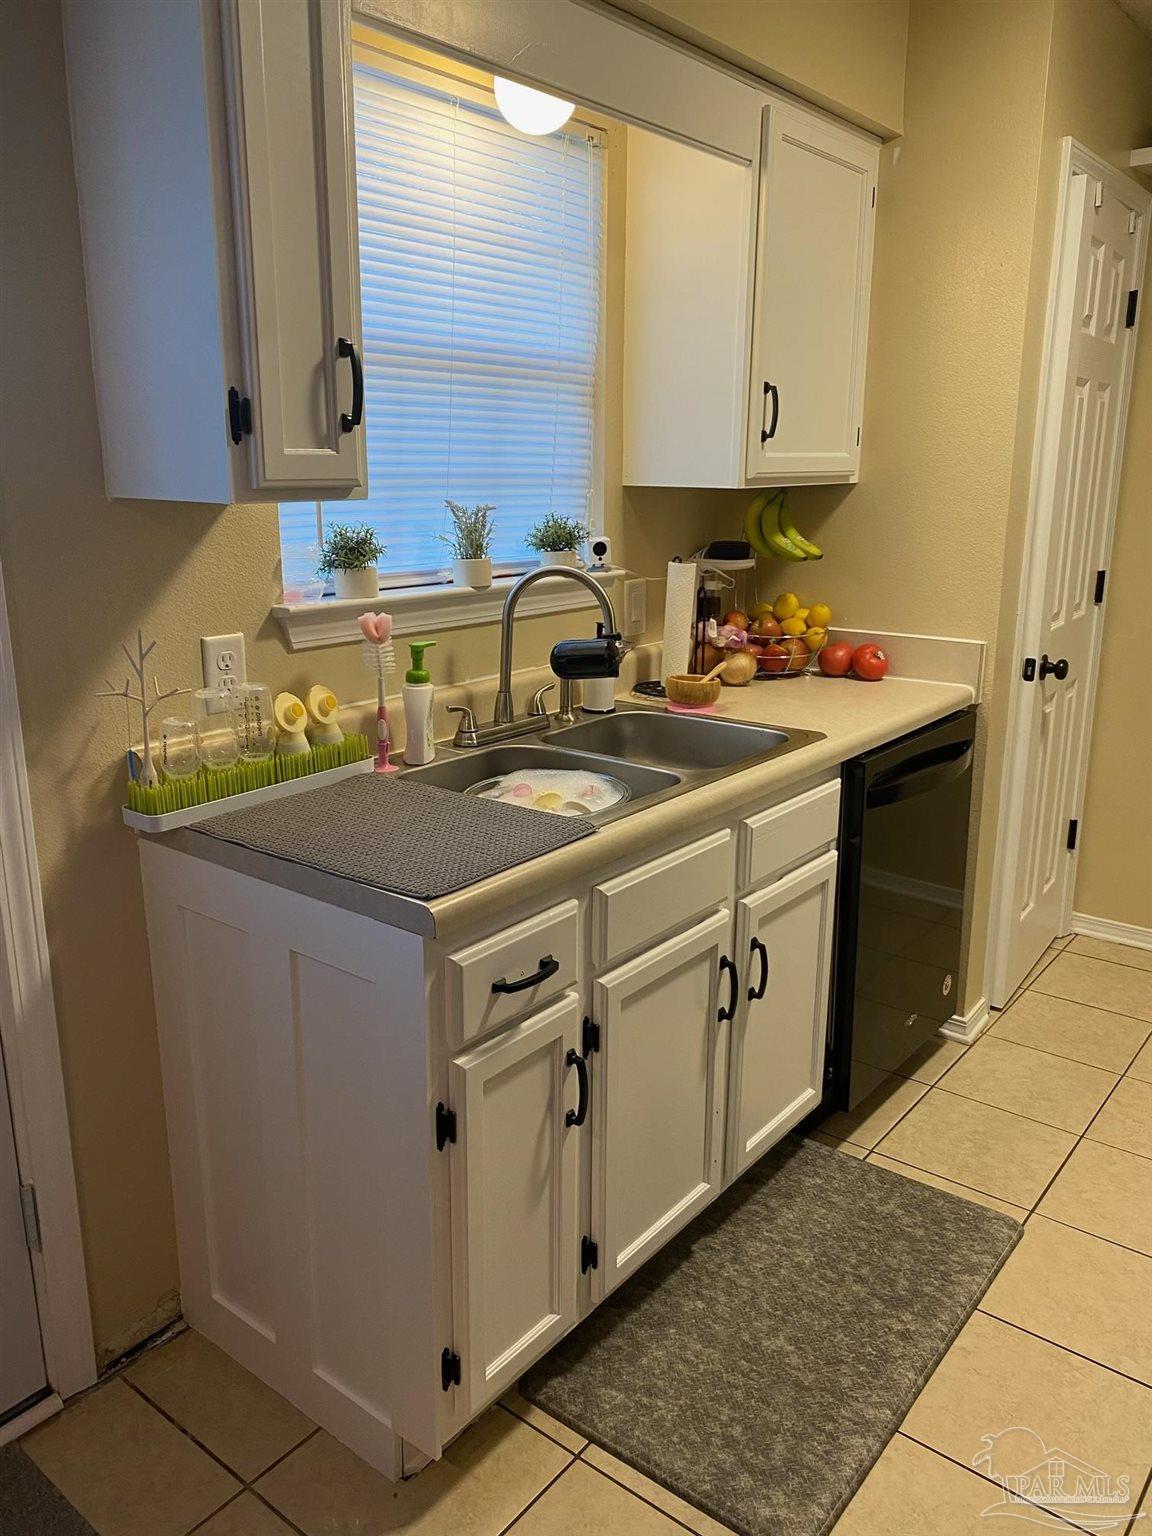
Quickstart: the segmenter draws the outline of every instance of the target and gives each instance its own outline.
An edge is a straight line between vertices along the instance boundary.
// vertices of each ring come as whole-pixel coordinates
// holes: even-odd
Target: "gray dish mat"
[[[623,1285],[522,1379],[519,1389],[528,1400],[744,1536],[824,1536],[837,1520],[1021,1234],[1020,1226],[1008,1216],[813,1143],[788,1137]]]
[[[98,1536],[94,1529],[44,1475],[17,1443],[0,1447],[0,1536]]]
[[[420,901],[431,901],[593,834],[597,827],[585,820],[532,811],[374,772],[211,818],[195,825],[194,831]]]

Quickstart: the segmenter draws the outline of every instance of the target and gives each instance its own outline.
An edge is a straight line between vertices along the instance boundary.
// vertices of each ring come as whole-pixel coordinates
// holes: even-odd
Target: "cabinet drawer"
[[[742,890],[771,878],[801,860],[835,843],[838,831],[840,786],[838,779],[742,820],[739,831],[738,886]]]
[[[571,899],[446,957],[445,978],[447,1021],[454,1038],[464,1041],[479,1037],[539,1007],[568,988],[577,986],[579,958],[579,910],[577,901]]]
[[[597,969],[618,960],[645,943],[728,901],[730,892],[732,833],[723,829],[595,886],[592,893],[593,957]]]

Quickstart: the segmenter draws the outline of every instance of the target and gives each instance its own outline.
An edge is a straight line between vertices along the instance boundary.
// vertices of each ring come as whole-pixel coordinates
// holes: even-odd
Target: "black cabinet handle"
[[[566,1127],[580,1126],[584,1124],[589,1106],[589,1073],[585,1058],[574,1048],[569,1048],[565,1060],[566,1066],[575,1066],[578,1074],[579,1099],[577,1109],[566,1111],[565,1122]]]
[[[519,980],[511,982],[504,978],[499,978],[492,983],[491,990],[493,994],[511,994],[530,989],[557,973],[561,963],[548,953],[539,961],[538,968],[535,972]]]
[[[769,975],[769,957],[766,947],[761,939],[757,936],[752,939],[750,949],[752,955],[760,957],[760,976],[758,984],[748,990],[748,1001],[757,1001],[763,998],[766,991]]]
[[[765,380],[764,385],[764,403],[762,417],[761,443],[763,444],[774,437],[777,429],[779,414],[779,395],[778,386]],[[765,419],[767,415],[767,404],[770,397],[772,401],[772,412],[770,424],[765,425]]]
[[[1069,676],[1070,664],[1066,658],[1061,658],[1054,662],[1051,661],[1046,653],[1041,656],[1038,672],[1041,682],[1046,676],[1053,675],[1059,681],[1065,680]]]
[[[717,1016],[717,1022],[731,1021],[734,1017],[738,1000],[739,982],[738,970],[734,962],[728,956],[723,956],[719,963],[719,970],[721,974],[728,973],[730,988],[728,1008],[719,1008]]]
[[[350,359],[353,391],[351,413],[341,413],[339,425],[342,433],[349,433],[362,424],[364,407],[364,380],[362,364],[358,350],[352,341],[345,337],[339,337],[338,342],[338,357]]]

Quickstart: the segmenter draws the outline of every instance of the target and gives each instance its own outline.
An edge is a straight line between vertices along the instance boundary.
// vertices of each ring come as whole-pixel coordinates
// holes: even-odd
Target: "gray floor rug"
[[[0,1447],[0,1536],[96,1536],[95,1530],[61,1494],[17,1444]]]
[[[745,1536],[821,1536],[834,1524],[1021,1234],[1011,1217],[813,1143],[786,1139],[609,1298],[520,1381],[525,1398]]]

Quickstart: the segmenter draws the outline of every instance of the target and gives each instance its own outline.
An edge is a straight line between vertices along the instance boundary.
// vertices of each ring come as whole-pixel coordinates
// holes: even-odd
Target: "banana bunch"
[[[747,510],[744,528],[745,538],[757,554],[791,561],[820,560],[824,552],[798,532],[786,508],[786,493],[783,488],[764,492],[755,497]]]

